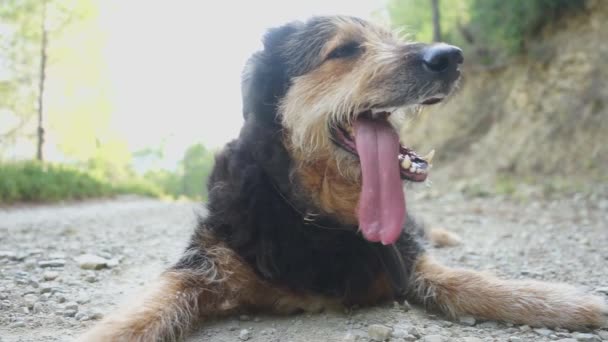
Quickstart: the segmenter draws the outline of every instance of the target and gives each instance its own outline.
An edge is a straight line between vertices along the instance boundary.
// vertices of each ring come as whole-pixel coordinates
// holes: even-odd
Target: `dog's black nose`
[[[428,70],[434,72],[442,72],[453,69],[456,69],[458,65],[463,63],[464,58],[463,57],[462,50],[457,47],[442,43],[434,44],[423,50],[423,63]]]

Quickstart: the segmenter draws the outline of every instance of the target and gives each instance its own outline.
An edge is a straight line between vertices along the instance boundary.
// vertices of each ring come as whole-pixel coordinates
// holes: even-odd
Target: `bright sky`
[[[374,10],[384,9],[386,0],[308,0],[304,1],[278,0],[220,1],[192,0],[111,0],[103,3],[102,24],[109,32],[107,53],[111,81],[115,92],[113,101],[116,110],[113,114],[114,123],[128,140],[132,150],[158,144],[161,139],[170,137],[167,153],[181,156],[184,148],[196,142],[202,142],[209,147],[218,147],[236,136],[242,123],[240,91],[240,75],[243,65],[250,54],[261,47],[260,38],[266,29],[296,19],[305,19],[311,15],[326,14],[345,14],[368,18]]]

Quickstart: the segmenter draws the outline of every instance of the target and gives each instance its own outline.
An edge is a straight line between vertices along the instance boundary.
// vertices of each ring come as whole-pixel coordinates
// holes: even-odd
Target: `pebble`
[[[602,330],[598,332],[599,337],[603,339],[604,340],[608,341],[608,331]]]
[[[74,259],[78,264],[80,268],[88,270],[98,270],[109,267],[108,264],[109,260],[92,254],[84,254]]]
[[[90,298],[85,294],[80,294],[78,298],[76,300],[77,303],[82,305],[90,302]]]
[[[391,335],[392,331],[392,328],[379,324],[373,324],[368,327],[368,334],[369,338],[373,341],[385,341],[389,339]]]
[[[28,308],[32,308],[34,304],[38,301],[38,297],[36,295],[30,294],[28,294],[24,296],[24,301],[26,305]]]
[[[476,337],[464,337],[463,339],[462,337],[462,342],[483,342],[482,340]]]
[[[82,312],[79,312],[74,316],[76,320],[80,321],[84,321],[89,319],[88,315]]]
[[[12,328],[22,328],[26,326],[25,322],[21,321],[15,321],[17,322],[13,322],[10,326]]]
[[[243,341],[249,340],[251,337],[251,331],[247,329],[242,329],[239,333],[239,339]]]
[[[476,325],[480,328],[487,329],[498,329],[498,323],[493,321],[487,321],[489,322],[484,322],[480,324]]]
[[[607,295],[608,295],[608,287],[600,287],[596,289],[596,292],[601,293]]]
[[[251,316],[247,315],[240,315],[239,318],[240,321],[251,321]]]
[[[424,336],[421,340],[423,342],[445,342],[445,338],[443,336],[439,335],[426,335],[428,336]]]
[[[70,317],[74,317],[76,315],[77,311],[75,310],[65,310],[62,312],[63,316]]]
[[[577,342],[577,340],[572,338],[564,338],[566,339],[561,339],[555,341],[557,342]]]
[[[598,336],[594,334],[586,333],[575,333],[573,336],[577,341],[582,342],[602,342],[602,339]]]
[[[537,328],[539,329],[534,329],[535,333],[539,334],[539,335],[547,337],[553,333],[553,331],[545,328]]]
[[[343,338],[342,341],[345,342],[355,342],[360,341],[360,340],[359,336],[351,333],[347,333]]]
[[[56,279],[59,275],[59,273],[55,271],[45,271],[43,275],[43,279],[46,281],[51,281]]]
[[[41,303],[37,302],[38,303],[34,303],[32,311],[36,314],[41,313],[42,313],[43,309],[43,305]]]
[[[98,320],[103,318],[103,313],[102,313],[99,311],[93,311],[89,316],[90,318],[94,320]]]
[[[43,260],[38,262],[38,266],[43,268],[54,267],[61,267],[65,266],[65,260],[63,259],[56,259],[52,260]]]
[[[46,284],[40,288],[40,293],[42,294],[47,293],[51,293],[53,291],[54,287]]]
[[[98,281],[98,278],[94,275],[88,275],[85,277],[85,281],[89,282],[90,283],[94,283]]]
[[[522,339],[518,337],[514,336],[510,336],[508,341],[511,342],[522,342]]]
[[[473,326],[476,324],[476,320],[474,317],[470,316],[463,316],[459,317],[459,323],[463,325],[469,326]]]
[[[0,259],[5,259],[15,260],[17,259],[17,255],[15,252],[7,251],[0,251]]]
[[[64,306],[66,310],[71,310],[78,311],[78,304],[75,302],[70,302],[66,303],[65,306]]]

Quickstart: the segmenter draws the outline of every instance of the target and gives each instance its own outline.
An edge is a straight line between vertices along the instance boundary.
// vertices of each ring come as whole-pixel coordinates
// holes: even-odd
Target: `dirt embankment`
[[[437,148],[435,176],[460,179],[474,176],[482,180],[495,180],[496,176],[517,177],[530,183],[545,182],[549,179],[566,184],[577,184],[608,180],[608,65],[608,1],[590,1],[586,13],[566,18],[548,28],[531,43],[526,54],[501,65],[488,68],[476,63],[471,55],[465,63],[464,78],[458,93],[446,104],[428,109],[405,130],[405,136],[420,152],[432,148]]]

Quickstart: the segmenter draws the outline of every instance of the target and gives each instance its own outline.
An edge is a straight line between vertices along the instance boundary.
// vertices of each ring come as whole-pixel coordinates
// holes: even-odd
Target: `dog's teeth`
[[[410,157],[407,155],[405,155],[401,163],[402,168],[407,170],[408,169],[409,169],[412,164]]]
[[[431,164],[434,156],[435,154],[435,150],[433,149],[425,156],[421,158],[427,162],[427,164]]]

